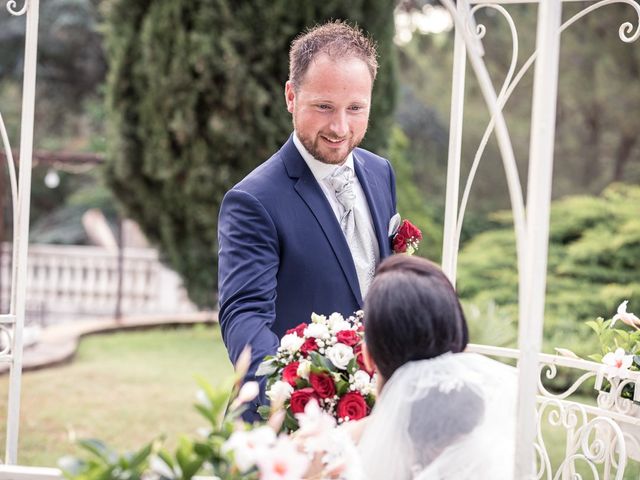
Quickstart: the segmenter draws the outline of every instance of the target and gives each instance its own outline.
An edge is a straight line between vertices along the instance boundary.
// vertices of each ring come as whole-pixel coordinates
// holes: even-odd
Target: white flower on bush
[[[293,354],[297,352],[305,341],[304,338],[300,337],[296,334],[288,334],[283,336],[281,341],[280,350],[283,350]]]
[[[206,408],[207,409],[211,409],[212,407],[211,401],[210,401],[209,397],[205,391],[200,389],[196,393],[196,397],[197,403]]]
[[[353,385],[354,389],[360,391],[364,395],[368,395],[371,391],[371,378],[367,372],[359,370],[354,373],[353,378]]]
[[[310,337],[314,337],[318,339],[328,339],[330,336],[327,326],[322,323],[310,323],[306,328],[304,332],[305,337],[309,338]]]
[[[278,438],[276,445],[269,449],[267,455],[263,455],[258,458],[257,463],[261,480],[297,480],[303,477],[309,465],[309,459],[305,454],[299,451],[296,444],[286,436],[283,435]]]
[[[612,319],[610,326],[612,328],[618,319],[622,321],[622,322],[639,330],[640,320],[636,315],[630,312],[627,312],[627,308],[628,300],[625,300],[618,306],[616,315]]]
[[[297,375],[302,378],[306,380],[310,379],[309,378],[310,369],[312,364],[309,360],[303,360],[300,360],[297,370]]]
[[[291,395],[293,391],[293,387],[289,383],[282,381],[276,381],[269,389],[266,394],[273,404],[277,406],[282,405]]]
[[[245,431],[243,430],[235,431],[222,446],[222,452],[227,453],[232,452],[235,464],[241,472],[246,472],[255,465],[262,458],[270,455],[270,449],[274,444],[276,440],[276,434],[269,426],[262,426],[253,430]]]
[[[259,393],[259,386],[258,382],[254,381],[249,381],[244,384],[241,388],[237,396],[234,400],[232,404],[231,409],[237,408],[243,404],[251,401],[257,397]]]
[[[342,343],[338,343],[326,349],[325,354],[328,359],[333,363],[335,367],[339,369],[346,370],[348,363],[354,358],[354,354],[352,348]]]
[[[618,348],[613,352],[609,352],[603,357],[602,361],[605,366],[605,372],[611,377],[626,378],[628,374],[629,368],[633,362],[633,355],[626,355],[624,349]]]

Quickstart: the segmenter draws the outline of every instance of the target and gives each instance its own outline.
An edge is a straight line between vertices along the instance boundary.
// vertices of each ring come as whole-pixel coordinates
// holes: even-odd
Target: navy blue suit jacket
[[[327,314],[338,312],[348,315],[361,308],[363,303],[353,260],[347,242],[328,200],[290,137],[280,150],[225,194],[220,210],[218,228],[219,252],[219,320],[223,338],[234,365],[245,345],[250,344],[252,349],[252,361],[248,379],[252,379],[254,373],[264,356],[274,354],[285,331],[303,322],[309,322],[311,313]],[[388,232],[389,221],[396,211],[395,176],[388,161],[368,151],[358,148],[353,151],[355,171],[366,197],[372,216],[382,259],[392,253]],[[265,403],[263,387],[258,403]]]

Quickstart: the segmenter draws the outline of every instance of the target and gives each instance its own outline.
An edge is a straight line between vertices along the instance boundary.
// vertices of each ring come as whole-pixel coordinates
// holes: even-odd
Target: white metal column
[[[19,16],[26,13],[26,26],[24,68],[20,139],[20,156],[17,201],[17,219],[14,223],[12,288],[11,303],[9,315],[14,318],[10,356],[11,361],[8,406],[5,463],[14,465],[17,461],[17,453],[20,411],[20,402],[23,340],[22,336],[25,317],[27,270],[27,258],[29,231],[29,219],[33,139],[36,69],[39,9],[39,0],[26,0],[21,10],[16,10],[17,4],[16,0],[9,0],[6,9],[13,15]]]
[[[562,0],[541,0],[539,4],[536,45],[538,54],[535,69],[530,141],[524,269],[519,274],[520,289],[519,308],[519,340],[520,358],[519,362],[518,429],[516,448],[516,478],[533,477],[535,461],[534,445],[537,429],[535,410],[538,376],[538,367],[543,331],[546,284],[548,239],[554,145]]]
[[[447,179],[445,213],[443,237],[442,264],[443,271],[454,286],[456,281],[458,243],[456,239],[459,193],[464,101],[466,58],[466,48],[462,32],[456,27],[455,34],[453,61],[453,71],[449,144],[447,167]],[[467,19],[469,8],[465,2],[460,1],[456,4],[458,18]]]

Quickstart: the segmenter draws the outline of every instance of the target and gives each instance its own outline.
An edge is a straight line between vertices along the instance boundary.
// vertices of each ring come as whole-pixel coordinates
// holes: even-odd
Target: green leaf
[[[341,381],[336,382],[336,391],[338,396],[341,396],[345,394],[349,389],[349,384],[348,382],[344,380],[339,380]]]
[[[270,407],[266,405],[260,405],[257,410],[262,419],[266,420],[269,418],[271,411]]]
[[[96,439],[82,439],[78,441],[80,447],[90,452],[97,457],[101,459],[108,464],[116,462],[118,457],[117,453],[110,449],[105,443],[100,440]]]
[[[278,368],[277,362],[275,358],[270,358],[269,360],[265,359],[259,366],[256,372],[255,376],[269,376],[276,372]]]

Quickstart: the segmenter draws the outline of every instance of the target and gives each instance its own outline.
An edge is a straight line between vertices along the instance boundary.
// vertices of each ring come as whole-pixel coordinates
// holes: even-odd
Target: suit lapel
[[[379,192],[386,192],[384,186],[380,185],[378,179],[370,171],[363,160],[357,154],[355,149],[353,153],[354,159],[354,166],[358,179],[365,194],[372,218],[380,251],[380,259],[387,257],[390,253],[390,243],[388,235],[388,227],[385,223],[385,220],[375,194]]]
[[[291,138],[280,151],[288,174],[293,180],[297,179],[294,188],[311,211],[322,229],[340,265],[350,287],[359,305],[363,303],[354,263],[350,250],[343,233],[332,209],[321,188],[310,170],[300,155]]]

